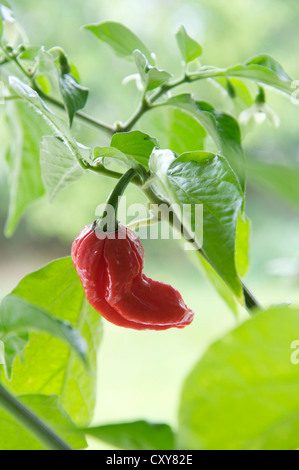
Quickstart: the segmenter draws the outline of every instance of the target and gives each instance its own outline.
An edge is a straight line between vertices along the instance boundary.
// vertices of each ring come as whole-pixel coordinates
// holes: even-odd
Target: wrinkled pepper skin
[[[170,285],[150,279],[143,274],[144,258],[144,251],[141,243],[136,235],[129,229],[120,225],[118,231],[112,234],[102,232],[100,240],[89,224],[80,233],[75,240],[72,247],[72,259],[83,286],[87,300],[102,316],[112,323],[119,326],[139,330],[163,330],[174,327],[183,328],[192,322],[194,314],[185,304],[179,292]]]

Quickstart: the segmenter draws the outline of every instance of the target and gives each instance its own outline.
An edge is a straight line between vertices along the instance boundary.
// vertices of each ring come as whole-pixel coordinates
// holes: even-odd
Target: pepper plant
[[[33,46],[22,40],[22,32],[6,2],[1,2],[0,35],[1,95],[4,113],[2,129],[8,137],[2,153],[5,157],[10,185],[10,198],[5,233],[11,237],[26,209],[46,192],[50,202],[70,184],[75,184],[84,174],[93,172],[117,181],[109,201],[116,201],[129,183],[134,184],[146,195],[149,203],[166,205],[170,215],[167,221],[197,247],[191,253],[219,294],[236,315],[241,307],[248,311],[248,319],[209,349],[184,383],[177,430],[166,424],[152,424],[145,421],[91,427],[96,398],[97,354],[105,322],[100,313],[112,321],[108,303],[94,301],[91,284],[98,279],[92,270],[97,266],[96,253],[82,253],[85,245],[80,245],[81,255],[88,257],[84,265],[75,260],[85,291],[70,257],[57,260],[26,276],[2,302],[0,312],[0,357],[1,361],[0,410],[0,449],[81,449],[87,447],[86,436],[91,436],[122,449],[202,449],[297,448],[299,387],[294,367],[289,359],[289,347],[299,326],[299,311],[286,305],[263,308],[243,280],[248,270],[248,244],[250,224],[246,216],[246,157],[243,150],[240,124],[245,125],[254,117],[268,117],[276,124],[275,114],[266,104],[266,90],[274,89],[289,97],[292,93],[291,80],[279,63],[269,55],[260,55],[226,68],[200,64],[202,47],[181,25],[177,33],[178,60],[182,60],[181,76],[175,77],[157,65],[155,55],[135,34],[122,24],[110,21],[85,26],[86,34],[92,34],[98,51],[105,42],[120,59],[130,61],[139,99],[139,106],[125,122],[107,123],[83,112],[90,92],[80,81],[77,69],[63,49],[55,45],[51,48]],[[192,87],[208,79],[231,98],[234,112],[214,108],[211,103],[195,100]],[[139,130],[140,120],[144,115],[167,108],[173,119],[172,129],[158,129],[170,146],[163,147],[156,135]],[[110,137],[110,146],[104,146],[100,137],[96,145],[87,139],[78,143],[74,129],[74,121],[104,132]],[[121,277],[122,263],[111,255],[109,259],[110,269],[118,269],[110,279],[110,293],[122,289],[127,280]],[[192,235],[195,223],[195,205],[203,205],[203,242]],[[155,321],[161,325],[172,305],[157,297],[159,318]],[[191,225],[187,226],[180,210],[187,204],[191,209]],[[125,312],[130,321],[123,321],[122,326],[128,326],[133,317],[133,307]],[[89,234],[101,223],[90,220]],[[12,45],[10,39],[12,30],[18,39]],[[180,92],[181,85],[191,88],[189,92]],[[146,224],[157,223],[149,216]],[[253,411],[259,420],[251,419]]]

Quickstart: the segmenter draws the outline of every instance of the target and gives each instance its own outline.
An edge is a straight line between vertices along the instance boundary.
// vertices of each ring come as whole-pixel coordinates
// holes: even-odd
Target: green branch
[[[127,132],[132,129],[132,128],[145,113],[151,109],[151,103],[145,99],[143,99],[139,107],[127,122],[122,125],[118,125],[117,132]]]
[[[30,410],[12,395],[0,384],[0,406],[4,409],[21,424],[45,446],[48,450],[71,450],[73,449],[57,435]]]
[[[109,196],[106,202],[102,217],[95,221],[92,227],[94,231],[99,230],[105,232],[111,229],[117,231],[119,224],[117,218],[117,213],[120,199],[130,182],[137,178],[140,180],[138,173],[135,169],[131,168],[119,178],[119,179],[116,185]],[[110,210],[113,209],[113,211]]]
[[[77,112],[75,116],[86,123],[106,132],[112,135],[116,132],[116,129],[113,127],[86,114],[82,112]],[[65,110],[64,104],[48,95],[47,95],[40,90],[38,86],[34,83],[34,87],[33,85],[34,90],[38,93],[41,98],[51,104],[59,108],[60,109]]]
[[[182,77],[171,83],[161,86],[156,93],[151,96],[151,98],[147,99],[143,96],[141,103],[133,115],[129,118],[127,122],[122,125],[118,127],[117,132],[126,132],[132,129],[132,128],[144,114],[152,108],[154,103],[161,97],[169,91],[174,88],[184,83],[190,82],[188,77],[186,74]]]
[[[183,84],[212,77],[223,76],[225,72],[220,69],[216,70],[211,70],[195,73],[186,73],[181,77],[169,83],[162,85],[150,98],[146,98],[146,92],[144,92],[140,105],[130,118],[124,124],[117,123],[115,126],[111,126],[82,112],[77,112],[76,117],[82,121],[90,125],[106,132],[112,135],[118,132],[129,132],[142,116],[153,107],[153,104],[160,98],[173,89]],[[33,74],[27,71],[20,62],[17,55],[7,53],[3,47],[2,49],[5,56],[5,60],[1,65],[5,64],[12,61],[26,77],[30,82],[32,87],[39,95],[44,100],[60,109],[65,110],[64,104],[52,97],[42,92],[35,82]]]

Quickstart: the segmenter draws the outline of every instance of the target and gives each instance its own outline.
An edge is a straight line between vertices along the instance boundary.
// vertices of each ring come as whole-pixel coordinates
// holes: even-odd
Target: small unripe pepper
[[[143,273],[144,261],[144,251],[140,241],[133,231],[119,224],[117,232],[102,232],[100,237],[95,233],[91,225],[87,225],[81,232],[74,241],[72,248],[72,259],[81,281],[88,301],[102,316],[115,325],[138,330],[164,330],[172,327],[183,328],[192,322],[194,314],[185,304],[179,292],[170,285],[150,279]]]

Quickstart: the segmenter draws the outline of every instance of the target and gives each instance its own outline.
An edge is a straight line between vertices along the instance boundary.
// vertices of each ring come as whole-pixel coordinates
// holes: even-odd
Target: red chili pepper
[[[87,225],[75,240],[72,247],[72,259],[82,283],[88,301],[105,319],[119,326],[141,330],[151,329],[156,330],[163,330],[173,327],[182,328],[192,322],[194,314],[185,304],[179,292],[170,285],[150,279],[143,274],[144,258],[144,251],[141,243],[137,236],[129,229],[120,225],[118,231],[112,234],[107,232],[103,233],[102,239],[98,238],[91,225]]]

